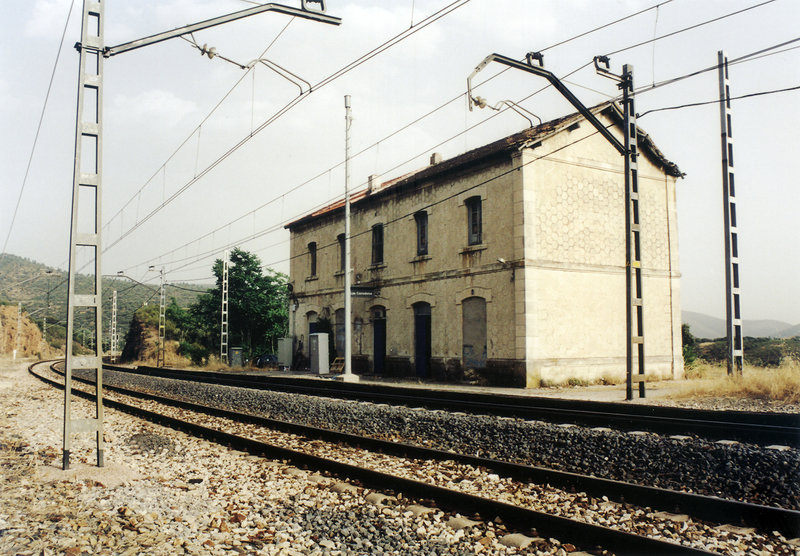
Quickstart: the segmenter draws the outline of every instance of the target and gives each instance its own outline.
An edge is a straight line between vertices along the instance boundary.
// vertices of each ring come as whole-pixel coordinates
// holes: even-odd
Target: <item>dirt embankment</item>
[[[13,357],[16,349],[16,358],[28,358],[32,357],[51,358],[62,356],[62,352],[46,344],[43,340],[42,333],[38,326],[30,320],[24,310],[20,319],[18,319],[18,308],[14,305],[2,305],[0,309],[0,357]],[[18,321],[20,326],[18,338]]]
[[[159,343],[157,326],[153,326],[143,321],[136,315],[131,322],[130,327],[126,335],[124,348],[119,359],[124,363],[142,363],[150,365],[155,365],[157,361]],[[165,365],[170,366],[178,366],[185,367],[190,365],[190,360],[178,354],[179,342],[168,339],[165,343]]]

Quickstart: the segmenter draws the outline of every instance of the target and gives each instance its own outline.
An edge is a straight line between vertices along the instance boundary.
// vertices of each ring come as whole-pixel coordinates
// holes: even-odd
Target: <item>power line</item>
[[[191,261],[186,264],[175,269],[173,271],[182,269],[204,260],[216,254],[225,249],[228,249],[234,246],[244,244],[275,231],[281,229],[283,225],[301,216],[305,213],[310,213],[328,205],[340,198],[336,196],[298,214],[291,216],[276,224],[251,235],[236,239],[228,242],[225,246],[212,248],[200,254],[170,261],[176,263]],[[795,42],[791,40],[747,54],[735,59],[736,64],[756,59],[755,56],[774,49]],[[436,148],[452,140],[499,115],[498,112],[488,118],[436,144],[425,149],[423,153]],[[244,216],[237,219],[202,237],[207,237],[229,225],[257,211],[280,198],[279,196]],[[416,155],[411,158],[394,166],[383,173],[389,173],[417,158],[420,155]],[[548,84],[532,93],[519,101],[522,102],[547,89],[550,85]],[[189,245],[185,244],[159,257],[134,266],[139,266],[155,260],[160,259],[164,256],[174,252]],[[565,75],[561,80],[564,80],[589,64],[585,64]],[[293,191],[304,185],[317,177],[326,173],[326,171],[288,191]],[[271,248],[287,242],[287,240],[283,240],[272,245],[263,250]],[[699,72],[693,72],[686,75],[693,76],[709,70],[704,69]],[[669,84],[683,78],[681,77],[670,81],[663,84]],[[710,69],[717,69],[713,65]],[[656,87],[664,85],[656,84]],[[455,98],[459,98],[463,95],[461,95]]]
[[[265,203],[243,215],[188,243],[178,247],[167,253],[167,255],[203,239],[255,213],[300,188],[323,176],[332,170],[341,166],[344,162],[340,162],[321,172]],[[430,116],[465,96],[461,93],[435,108],[429,111],[410,122],[399,128],[353,155],[353,159],[357,157]],[[548,46],[539,51],[545,51],[559,46],[622,22],[671,2],[673,0],[668,0],[599,26]],[[505,67],[503,70],[489,77],[475,86],[477,87],[497,77],[509,69]],[[125,205],[127,206],[132,200]]]
[[[661,40],[691,30],[749,11],[758,8],[776,1],[777,0],[766,0],[766,1],[726,14],[681,29],[626,47],[607,53],[606,56],[610,56],[635,48]]]
[[[422,210],[426,210],[464,194],[465,193],[487,184],[518,171],[522,168],[553,155],[574,145],[590,138],[599,133],[599,131],[594,131],[581,138],[561,146],[548,153],[537,157],[516,167],[510,169],[472,185],[426,205],[411,212],[403,214],[385,222],[384,227],[407,219],[414,214]],[[288,261],[305,255],[307,253],[303,252],[284,259],[270,263],[269,266]],[[337,240],[317,248],[317,253],[321,250],[340,245]],[[373,230],[368,229],[352,235],[351,238],[355,238],[364,235],[371,234]],[[605,127],[609,128],[613,126],[613,123]]]
[[[142,192],[156,177],[165,167],[191,139],[198,131],[211,117],[223,103],[246,77],[250,72],[255,70],[255,66],[246,69],[242,75],[224,95],[184,140],[173,151],[154,173],[124,205],[103,225],[104,229],[108,227]],[[293,16],[281,30],[265,48],[258,57],[261,58],[265,55],[295,19]]]
[[[636,117],[640,118],[654,112],[667,111],[713,104],[718,104],[723,101],[719,99],[715,100],[691,103],[673,106],[658,108],[649,110],[641,114],[637,114]],[[735,100],[773,94],[791,91],[800,89],[800,85],[796,86],[786,88],[764,91],[731,97],[727,100]]]
[[[776,52],[771,51],[796,42],[800,41],[800,37],[779,43],[739,57],[728,61],[729,66],[737,64],[756,60],[764,57],[787,52],[800,47],[795,47]],[[662,81],[636,89],[636,93],[639,94],[671,84],[712,71],[719,70],[719,64],[715,64],[699,70],[673,78]]]
[[[472,0],[456,0],[433,14],[412,28],[405,30],[341,68],[311,87],[308,91],[297,96],[237,143],[200,172],[159,205],[149,212],[146,216],[120,235],[109,245],[104,248],[103,252],[108,250],[137,229],[188,189],[235,152],[261,131],[280,118],[298,104],[310,96],[312,92],[321,88],[330,83],[391,47],[466,4]]]
[[[165,287],[170,287],[181,290],[196,293],[203,293],[206,291],[204,290],[200,290],[187,288],[175,285],[176,284],[165,284]]]
[[[5,256],[7,247],[14,225],[20,204],[27,182],[32,162],[34,156],[53,83],[56,70],[60,57],[67,29],[74,4],[74,0],[71,1],[64,27],[49,81],[42,109],[36,130],[34,139],[23,180],[12,217],[8,232],[4,242],[2,252],[0,252],[0,262]]]
[[[642,46],[691,30],[728,18],[773,2],[775,0],[770,0],[758,4],[695,24],[683,28],[618,50],[609,54],[612,54],[621,52]],[[201,239],[219,231],[230,225],[251,215],[274,202],[325,174],[342,164],[339,163],[309,179],[239,218],[235,219],[200,238]],[[354,156],[358,156],[371,148],[439,110],[462,97],[463,93],[440,106],[430,111],[421,117],[391,133],[386,137],[367,147]],[[650,7],[610,23],[603,25],[545,48],[552,48],[593,32],[607,27],[653,9],[657,9],[661,5],[668,3],[664,2]],[[234,245],[251,241],[279,228],[280,224],[271,228],[230,243],[229,245]],[[426,150],[437,147],[455,138],[498,115],[498,113],[483,121]],[[736,60],[739,61],[744,61],[744,59],[777,47],[783,46],[795,41],[789,41],[784,43],[746,55]],[[529,99],[550,87],[549,84],[522,98],[519,102],[523,102]],[[562,80],[576,73],[591,64],[591,61],[562,76]],[[213,254],[218,253],[221,249],[211,248],[213,249],[202,254],[202,258],[195,258],[196,261],[202,260]],[[417,155],[412,158],[387,171],[387,173],[409,162],[421,155]],[[480,84],[482,84],[502,74],[507,69],[504,69]],[[169,253],[172,253],[193,243],[198,240],[193,241],[175,249]],[[661,83],[648,87],[653,88],[664,85],[669,83]],[[694,75],[710,70],[704,69],[689,75]],[[676,78],[676,80],[682,79],[686,77]],[[326,202],[319,206],[325,206]],[[283,221],[291,221],[291,218]],[[188,259],[193,257],[188,257],[182,260]],[[714,65],[711,69],[716,69]],[[184,265],[183,268],[190,265]]]
[[[660,3],[641,10],[629,15],[599,26],[592,29],[556,43],[539,50],[541,52],[557,47],[588,35],[600,30],[604,29],[654,9],[658,10],[662,6],[668,4],[674,0],[667,0]],[[511,68],[505,68],[503,71],[504,72]]]

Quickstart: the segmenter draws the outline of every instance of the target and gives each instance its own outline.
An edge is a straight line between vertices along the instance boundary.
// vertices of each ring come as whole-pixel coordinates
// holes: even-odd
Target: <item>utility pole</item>
[[[229,252],[225,250],[222,262],[223,266],[222,270],[223,274],[222,278],[221,307],[221,324],[220,347],[220,363],[229,364],[228,355],[228,304],[229,284],[228,280],[229,264]]]
[[[728,375],[741,374],[743,367],[743,342],[740,298],[738,236],[734,176],[733,144],[731,124],[731,110],[728,68],[728,61],[724,51],[718,51],[719,96],[721,135],[723,213],[725,260],[726,322],[726,335],[727,341],[726,358]]]
[[[15,346],[13,350],[13,360],[15,361],[18,352],[20,348],[21,319],[22,314],[21,303],[22,302],[18,302],[18,311],[17,318],[16,333]]]
[[[467,78],[468,97],[470,111],[474,104],[482,108],[487,106],[486,100],[472,95],[471,80],[476,74],[493,61],[546,78],[611,145],[625,158],[626,262],[626,378],[626,399],[632,400],[633,366],[633,345],[637,346],[638,358],[638,375],[635,381],[639,382],[639,397],[645,397],[643,315],[641,263],[641,246],[638,202],[639,198],[636,161],[638,154],[636,139],[635,110],[633,104],[633,72],[631,64],[623,66],[623,75],[615,75],[608,70],[609,57],[599,56],[593,60],[598,74],[617,80],[623,92],[624,114],[624,142],[620,142],[574,94],[552,73],[543,68],[543,55],[537,51],[526,54],[526,63],[494,53],[487,56]],[[633,314],[637,316],[634,335]]]
[[[110,340],[110,359],[112,363],[116,363],[117,361],[118,344],[117,325],[117,290],[113,290],[112,297],[111,333]]]
[[[358,377],[352,373],[351,361],[352,355],[352,316],[351,283],[352,279],[351,266],[350,233],[350,195],[349,191],[350,181],[350,131],[352,123],[351,100],[350,95],[344,95],[346,112],[345,119],[345,226],[345,293],[344,305],[345,323],[345,360],[343,382],[358,382]]]
[[[165,359],[165,294],[164,267],[159,268],[160,275],[159,304],[158,337],[157,359],[156,366],[160,368],[164,367]],[[148,270],[155,271],[155,266],[150,266]]]
[[[102,362],[97,350],[90,356],[75,356],[72,351],[71,339],[74,331],[75,308],[83,308],[94,312],[94,333],[96,338],[102,338],[101,306],[102,294],[101,273],[102,247],[102,150],[103,60],[119,54],[269,11],[339,26],[342,19],[325,14],[324,0],[301,0],[301,9],[269,3],[252,7],[111,47],[104,45],[104,7],[108,0],[83,0],[81,40],[76,46],[80,56],[72,198],[69,266],[68,277],[67,344],[65,358],[65,392],[63,454],[62,467],[68,470],[71,442],[71,433],[76,432],[95,432],[97,440],[97,465],[102,467],[104,463],[102,386]],[[96,382],[96,411],[94,419],[71,419],[71,382],[73,369],[94,369]],[[77,252],[79,250],[94,262],[94,278],[91,289],[86,292],[76,293]],[[86,215],[79,219],[80,198],[91,199],[95,219],[89,220]],[[312,2],[320,4],[320,10],[310,10],[308,6]],[[211,59],[215,52],[213,48],[205,52]],[[79,222],[92,224],[80,229]]]
[[[633,383],[638,382],[639,397],[644,398],[646,394],[644,377],[645,371],[642,288],[641,241],[641,228],[639,204],[638,171],[638,141],[634,100],[633,65],[625,64],[621,75],[617,75],[609,71],[609,57],[599,56],[593,59],[597,73],[617,81],[619,87],[623,92],[623,130],[625,153],[625,207],[626,237],[625,249],[626,257],[626,400],[633,400]],[[635,350],[637,358],[637,373],[635,378],[633,371],[633,354]]]

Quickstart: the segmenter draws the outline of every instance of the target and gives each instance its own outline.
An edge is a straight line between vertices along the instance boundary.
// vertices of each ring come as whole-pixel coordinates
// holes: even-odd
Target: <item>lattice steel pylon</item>
[[[158,334],[159,340],[157,358],[157,367],[165,367],[165,293],[164,270],[162,267],[160,270],[160,284],[159,297],[160,301],[159,310],[159,315]]]
[[[72,433],[91,432],[96,433],[97,453],[97,466],[104,466],[102,375],[102,363],[97,340],[92,354],[79,356],[73,353],[74,320],[76,309],[93,312],[95,340],[102,338],[101,300],[102,296],[100,247],[102,231],[102,101],[104,1],[84,0],[82,16],[81,42],[76,44],[80,57],[72,201],[68,285],[68,307],[66,340],[64,426],[62,467],[68,470]],[[96,381],[96,401],[95,418],[73,420],[71,410],[71,378],[74,369],[94,369]],[[79,292],[76,280],[78,250],[92,262],[88,273],[94,278]],[[93,209],[94,214],[79,218],[79,207]]]
[[[734,373],[741,374],[743,366],[743,342],[740,297],[738,233],[734,175],[733,142],[731,126],[731,112],[728,61],[724,51],[718,51],[721,137],[723,201],[725,259],[726,301],[727,373],[730,375]]]
[[[626,362],[627,367],[626,380],[626,399],[633,399],[632,382],[638,381],[640,399],[646,396],[644,376],[645,371],[643,301],[642,294],[641,231],[638,178],[638,142],[634,98],[633,65],[624,64],[620,85],[623,91],[624,127],[623,133],[626,152],[625,160],[626,240],[626,296],[627,300],[626,323],[628,340]],[[632,370],[632,354],[635,350],[637,358],[637,376],[635,381]]]
[[[220,349],[220,363],[229,364],[228,357],[228,302],[229,284],[228,280],[229,260],[229,252],[225,251],[222,263],[222,277],[221,322]]]
[[[118,348],[117,319],[117,290],[113,290],[112,297],[111,333],[110,338],[110,360],[113,364],[117,362]]]

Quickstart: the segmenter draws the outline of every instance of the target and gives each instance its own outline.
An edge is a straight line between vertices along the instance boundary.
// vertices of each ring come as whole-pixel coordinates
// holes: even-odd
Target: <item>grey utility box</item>
[[[311,371],[321,375],[329,373],[328,337],[328,333],[313,333],[309,335],[309,350]]]
[[[230,367],[242,367],[242,357],[243,347],[229,347],[229,353],[228,358]]]
[[[278,364],[279,368],[291,368],[293,360],[293,338],[291,337],[278,338]]]

